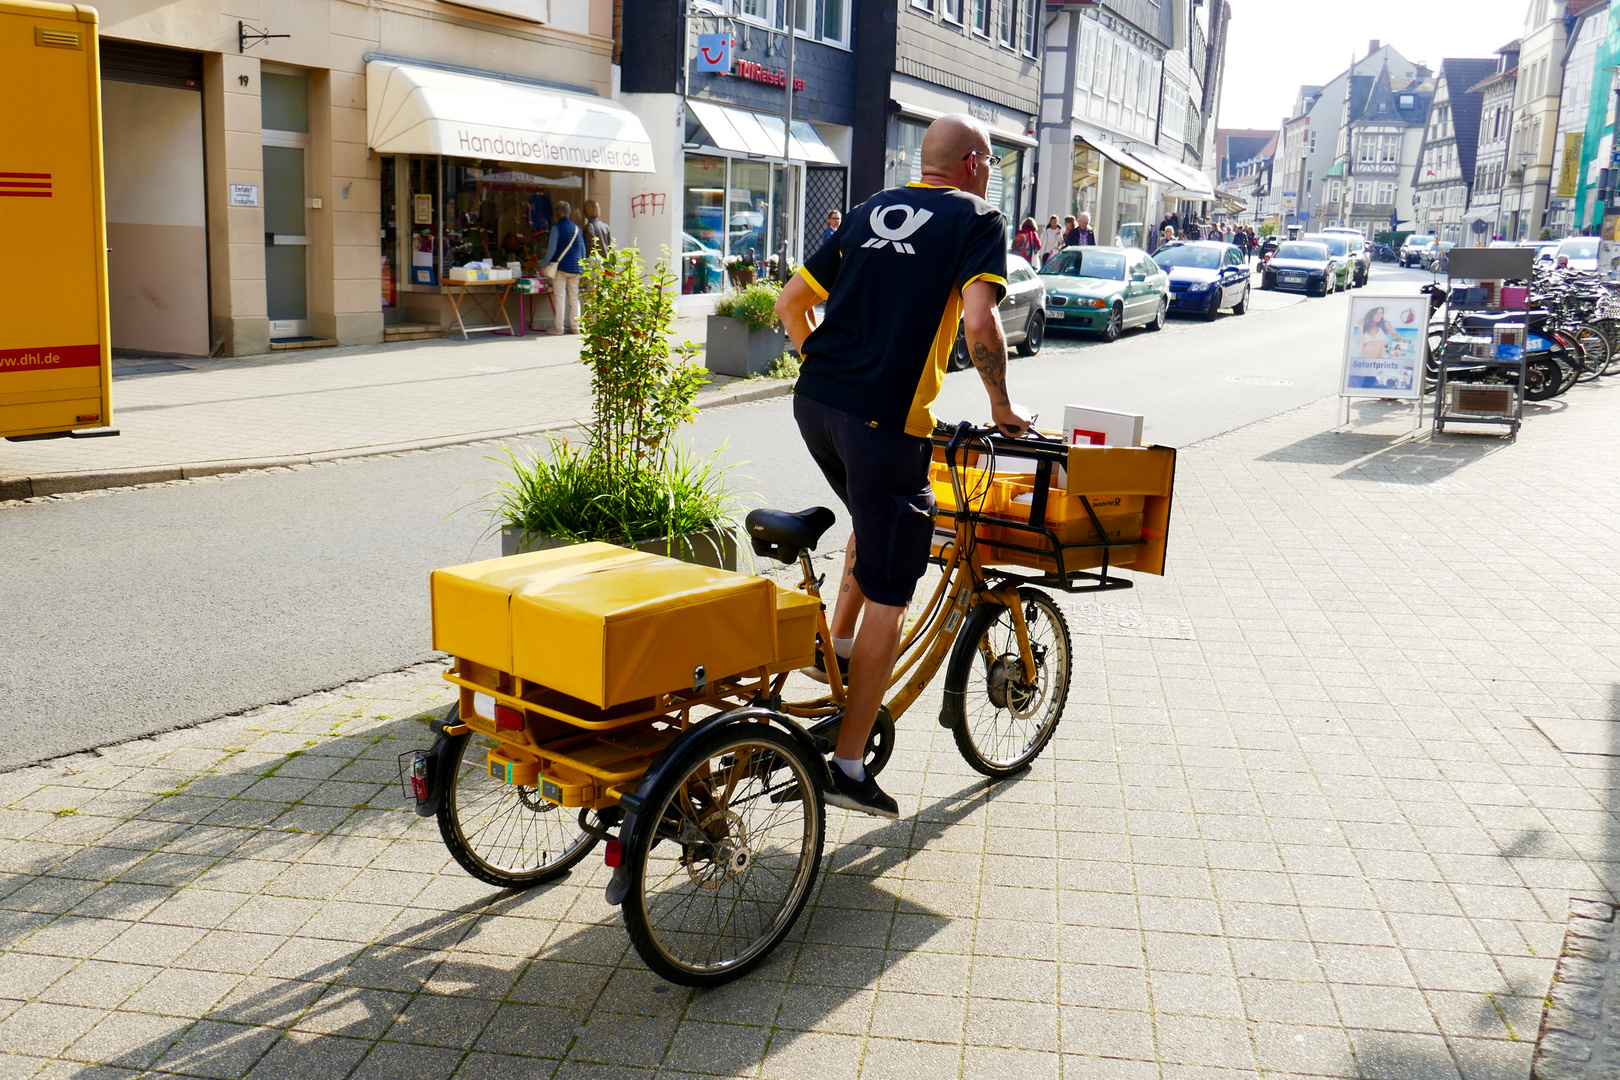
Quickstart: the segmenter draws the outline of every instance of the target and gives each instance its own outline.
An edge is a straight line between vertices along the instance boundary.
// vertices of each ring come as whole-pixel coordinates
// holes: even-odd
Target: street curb
[[[0,502],[118,487],[142,485],[257,470],[334,462],[531,436],[577,427],[581,421],[569,420],[533,427],[475,432],[401,443],[367,445],[307,454],[207,461],[100,471],[46,474],[36,477],[0,479]],[[698,400],[700,410],[777,398],[792,393],[793,383],[787,380],[763,380],[761,385],[714,393]]]

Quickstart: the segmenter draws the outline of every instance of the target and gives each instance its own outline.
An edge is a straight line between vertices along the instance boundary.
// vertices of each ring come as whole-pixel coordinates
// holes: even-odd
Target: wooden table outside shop
[[[455,328],[460,330],[465,341],[473,332],[502,332],[509,334],[516,334],[506,310],[507,299],[516,282],[516,278],[499,281],[460,281],[452,280],[445,283],[444,288],[451,301],[454,316]],[[501,321],[467,327],[462,318],[462,302],[472,288],[490,288],[496,290],[496,313]]]

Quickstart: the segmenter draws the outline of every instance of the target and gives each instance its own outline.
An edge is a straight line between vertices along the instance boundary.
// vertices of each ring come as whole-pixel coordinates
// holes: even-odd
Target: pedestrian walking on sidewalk
[[[1074,229],[1070,231],[1066,241],[1069,246],[1095,246],[1096,238],[1091,226],[1091,219],[1088,213],[1083,212],[1078,215]]]
[[[579,286],[586,246],[583,230],[571,220],[571,205],[566,202],[558,202],[556,206],[557,220],[552,230],[544,265],[557,264],[551,283],[551,294],[554,322],[549,334],[579,333],[580,313]]]
[[[1025,217],[1013,239],[1012,249],[1015,254],[1033,264],[1039,265],[1038,260],[1041,247],[1041,237],[1035,221],[1032,217]]]
[[[1042,242],[1041,246],[1043,264],[1064,248],[1064,228],[1056,214],[1051,214],[1046,226],[1042,231]]]

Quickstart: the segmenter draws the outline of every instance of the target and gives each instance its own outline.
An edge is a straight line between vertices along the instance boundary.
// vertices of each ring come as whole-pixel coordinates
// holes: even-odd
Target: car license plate
[[[1066,318],[1066,312],[1059,310],[1052,310],[1048,312],[1049,319],[1060,320]]]
[[[1303,275],[1296,273],[1283,273],[1279,275],[1281,280],[1291,282],[1297,282],[1303,280]]]

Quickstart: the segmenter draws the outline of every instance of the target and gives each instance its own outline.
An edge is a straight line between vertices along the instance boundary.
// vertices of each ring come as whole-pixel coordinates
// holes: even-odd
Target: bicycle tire
[[[541,799],[537,789],[505,784],[490,777],[484,767],[483,752],[497,741],[471,732],[449,740],[445,753],[449,754],[449,785],[440,804],[437,819],[442,838],[455,861],[472,876],[499,888],[529,889],[564,875],[588,855],[598,842],[596,837],[579,828],[576,812]],[[459,702],[445,718],[446,727],[459,722]],[[465,760],[469,745],[479,752],[475,763]]]
[[[1051,740],[1062,717],[1072,677],[1073,651],[1066,620],[1054,601],[1043,591],[1026,585],[1018,589],[1038,667],[1045,673],[1058,669],[1050,678],[1037,678],[1035,692],[1023,691],[1017,676],[1021,668],[1015,634],[1005,607],[981,602],[969,612],[961,635],[953,646],[947,668],[940,721],[953,732],[959,752],[972,768],[984,775],[1000,779],[1017,774],[1027,768]],[[1026,733],[1022,724],[1013,725],[1011,734],[1001,735],[1002,715],[1019,722],[1034,711],[1042,712],[1036,725]],[[1044,636],[1037,631],[1037,616],[1052,627]],[[986,718],[980,697],[992,707]],[[1047,664],[1055,649],[1058,657],[1051,665]],[[1013,751],[1001,757],[1001,746]],[[998,748],[987,753],[987,742]]]
[[[740,977],[761,963],[793,928],[815,887],[825,838],[825,812],[818,770],[825,770],[789,735],[764,723],[738,722],[700,733],[680,755],[680,763],[646,796],[646,810],[637,813],[634,828],[653,831],[633,844],[630,888],[621,909],[631,941],[647,967],[668,981],[685,986],[715,987]],[[797,832],[798,852],[788,852],[795,864],[782,898],[773,905],[766,893],[780,877],[767,880],[771,842],[791,845]],[[728,960],[713,962],[713,953],[729,939],[742,940],[750,913],[765,926]],[[766,811],[764,822],[745,821],[734,811],[741,791],[749,812]],[[803,807],[802,819],[775,829],[765,829],[793,806]],[[719,924],[710,933],[693,924],[708,911]],[[727,784],[724,806],[709,800],[717,783]],[[752,749],[776,756],[754,765]],[[649,874],[659,891],[649,899]]]
[[[1588,323],[1581,323],[1574,326],[1569,332],[1579,348],[1581,369],[1576,379],[1581,382],[1593,381],[1611,365],[1612,352],[1608,337],[1598,328]]]

